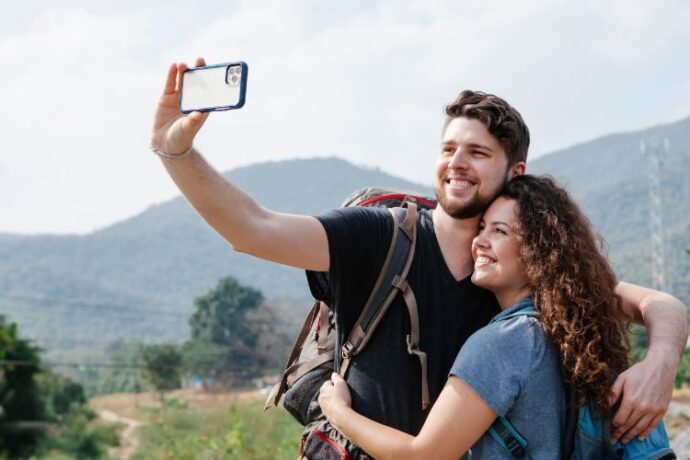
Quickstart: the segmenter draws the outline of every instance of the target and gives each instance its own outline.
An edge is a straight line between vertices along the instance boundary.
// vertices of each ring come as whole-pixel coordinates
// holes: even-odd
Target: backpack
[[[619,442],[614,445],[610,443],[612,415],[610,411],[603,414],[593,405],[588,404],[578,408],[572,403],[575,399],[573,391],[569,387],[564,442],[561,458],[575,460],[669,460],[677,458],[670,446],[663,422],[659,423],[652,433],[642,441],[635,438],[627,444]],[[501,416],[497,418],[488,431],[494,440],[515,458],[530,460],[528,440],[522,436],[506,417]],[[504,320],[521,316],[539,317],[533,307],[527,307],[499,319]]]
[[[436,200],[414,194],[373,187],[356,190],[344,200],[342,207],[355,206],[388,208],[394,223],[392,236],[386,256],[373,288],[363,309],[344,343],[338,343],[334,313],[324,301],[316,300],[306,318],[287,361],[280,380],[269,393],[265,409],[278,405],[282,396],[284,408],[301,424],[307,427],[307,435],[316,440],[323,438],[333,441],[334,433],[323,434],[326,430],[317,401],[318,390],[334,371],[345,377],[349,364],[367,345],[370,338],[397,294],[402,294],[410,316],[410,332],[407,336],[407,349],[409,353],[417,356],[421,365],[422,395],[422,409],[426,409],[430,403],[426,369],[426,354],[419,349],[419,321],[415,297],[406,280],[415,250],[416,236],[417,208],[432,209],[436,207]],[[319,273],[312,278],[315,290],[325,292],[328,285],[327,273]],[[354,446],[343,438],[336,441],[344,445],[347,452],[353,451]]]

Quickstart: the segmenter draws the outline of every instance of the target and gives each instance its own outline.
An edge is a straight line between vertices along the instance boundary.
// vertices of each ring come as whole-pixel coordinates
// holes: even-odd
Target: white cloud
[[[690,5],[679,0],[657,2],[536,0],[528,2],[427,0],[387,1],[345,8],[331,15],[315,1],[242,1],[235,4],[229,14],[219,16],[212,10],[204,27],[184,29],[169,27],[155,14],[103,16],[79,8],[47,11],[22,33],[0,38],[0,58],[9,70],[0,81],[0,98],[7,108],[0,116],[5,142],[0,155],[0,231],[86,231],[126,217],[176,192],[161,168],[146,150],[152,113],[168,63],[204,55],[209,63],[243,58],[250,66],[247,105],[240,111],[212,115],[196,142],[220,170],[268,159],[335,154],[425,183],[431,175],[442,118],[442,105],[464,88],[484,89],[503,96],[523,112],[533,134],[533,155],[612,131],[654,124],[690,112],[690,89],[687,84]],[[675,70],[659,74],[656,68]]]
[[[61,9],[50,11],[39,17],[25,33],[0,39],[0,60],[13,72],[6,72],[0,87],[0,99],[7,108],[0,113],[0,125],[5,133],[5,148],[0,152],[2,191],[11,197],[0,210],[0,228],[4,231],[53,231],[64,232],[91,229],[132,213],[132,203],[126,186],[145,178],[141,171],[146,165],[136,147],[142,148],[148,133],[148,125],[142,125],[141,114],[151,112],[154,99],[150,89],[154,76],[138,70],[132,56],[133,50],[147,40],[147,24],[140,18],[130,16],[100,17],[81,9]]]

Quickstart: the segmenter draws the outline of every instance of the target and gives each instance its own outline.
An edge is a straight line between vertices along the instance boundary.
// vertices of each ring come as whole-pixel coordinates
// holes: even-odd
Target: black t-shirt
[[[420,347],[428,356],[428,379],[431,401],[435,402],[447,379],[448,373],[460,348],[471,334],[488,323],[500,310],[492,293],[474,286],[468,278],[456,281],[445,263],[434,231],[430,212],[421,210],[417,222],[417,239],[415,255],[407,279],[417,299],[420,322]],[[418,433],[428,412],[421,410],[421,373],[418,357],[407,353],[406,336],[410,331],[409,316],[402,296],[397,296],[377,328],[365,349],[351,361],[346,379],[351,389],[353,408],[366,417],[412,434]],[[352,207],[335,210],[318,217],[328,236],[330,258],[329,285],[324,293],[313,275],[308,272],[308,279],[314,296],[327,302],[334,310],[339,331],[346,337],[359,315],[372,289],[388,250],[393,230],[393,219],[386,209]]]

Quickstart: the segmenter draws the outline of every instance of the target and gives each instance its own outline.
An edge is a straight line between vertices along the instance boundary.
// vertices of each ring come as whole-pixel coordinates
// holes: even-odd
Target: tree
[[[240,344],[252,347],[256,341],[256,334],[247,327],[244,321],[247,313],[256,308],[263,298],[260,291],[242,285],[232,277],[220,279],[216,287],[194,301],[195,311],[190,320],[191,333],[192,339],[221,345],[236,346]]]
[[[83,386],[66,377],[41,368],[38,348],[28,340],[20,338],[15,324],[9,323],[0,314],[0,458],[26,458],[52,451],[58,451],[74,458],[101,458],[105,452],[105,442],[114,440],[112,428],[88,426],[88,421],[96,417],[86,406]]]
[[[86,404],[86,399],[83,386],[67,377],[47,370],[44,370],[35,376],[40,395],[43,402],[44,412],[44,416],[47,420],[59,422],[75,407],[81,406]]]
[[[185,361],[190,371],[203,378],[210,378],[216,380],[232,380],[238,371],[252,372],[262,363],[257,363],[255,350],[259,337],[254,323],[248,320],[248,314],[256,309],[264,299],[260,291],[242,285],[231,277],[220,279],[216,286],[206,294],[195,299],[195,311],[190,318],[191,340],[184,345]]]
[[[164,403],[164,392],[180,387],[180,377],[182,357],[176,346],[168,344],[141,345],[141,354],[143,369],[143,376],[158,392],[162,403]]]
[[[227,277],[219,280],[218,284],[207,293],[195,300],[195,310],[189,321],[191,330],[191,338],[182,348],[184,357],[185,369],[205,384],[227,384],[242,383],[268,369],[275,370],[281,368],[290,348],[292,329],[287,326],[288,321],[278,312],[286,309],[265,301],[260,291],[244,286],[232,277]]]
[[[16,324],[7,322],[4,316],[0,315],[0,458],[5,453],[11,458],[24,457],[32,452],[40,438],[41,433],[35,430],[22,428],[22,422],[34,422],[43,419],[43,407],[35,379],[36,374],[40,371],[40,361],[38,348],[29,341],[19,337]]]
[[[95,394],[106,394],[122,392],[138,393],[142,389],[144,385],[142,373],[139,369],[142,367],[141,344],[136,342],[129,343],[119,340],[111,344],[106,351],[108,355],[108,360],[112,367],[101,369],[91,381],[91,391]]]
[[[648,344],[648,336],[647,331],[642,325],[632,324],[630,328],[629,340],[632,362],[638,362],[642,360],[647,352]]]
[[[690,350],[686,349],[682,357],[675,379],[675,387],[678,388],[689,383],[690,383]]]

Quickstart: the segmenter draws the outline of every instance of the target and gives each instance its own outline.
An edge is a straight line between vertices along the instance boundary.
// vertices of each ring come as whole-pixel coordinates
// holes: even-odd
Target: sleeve
[[[388,249],[393,229],[393,221],[387,209],[350,207],[337,209],[316,217],[322,223],[327,235],[329,248],[330,264],[328,273],[307,272],[307,278],[312,295],[317,299],[325,301],[334,308],[345,325],[352,325],[362,308],[375,282]]]
[[[499,416],[505,416],[519,396],[530,373],[534,347],[534,336],[525,317],[517,320],[501,321],[490,324],[478,331],[470,337],[460,351],[451,369],[450,374],[460,378],[473,388]]]

